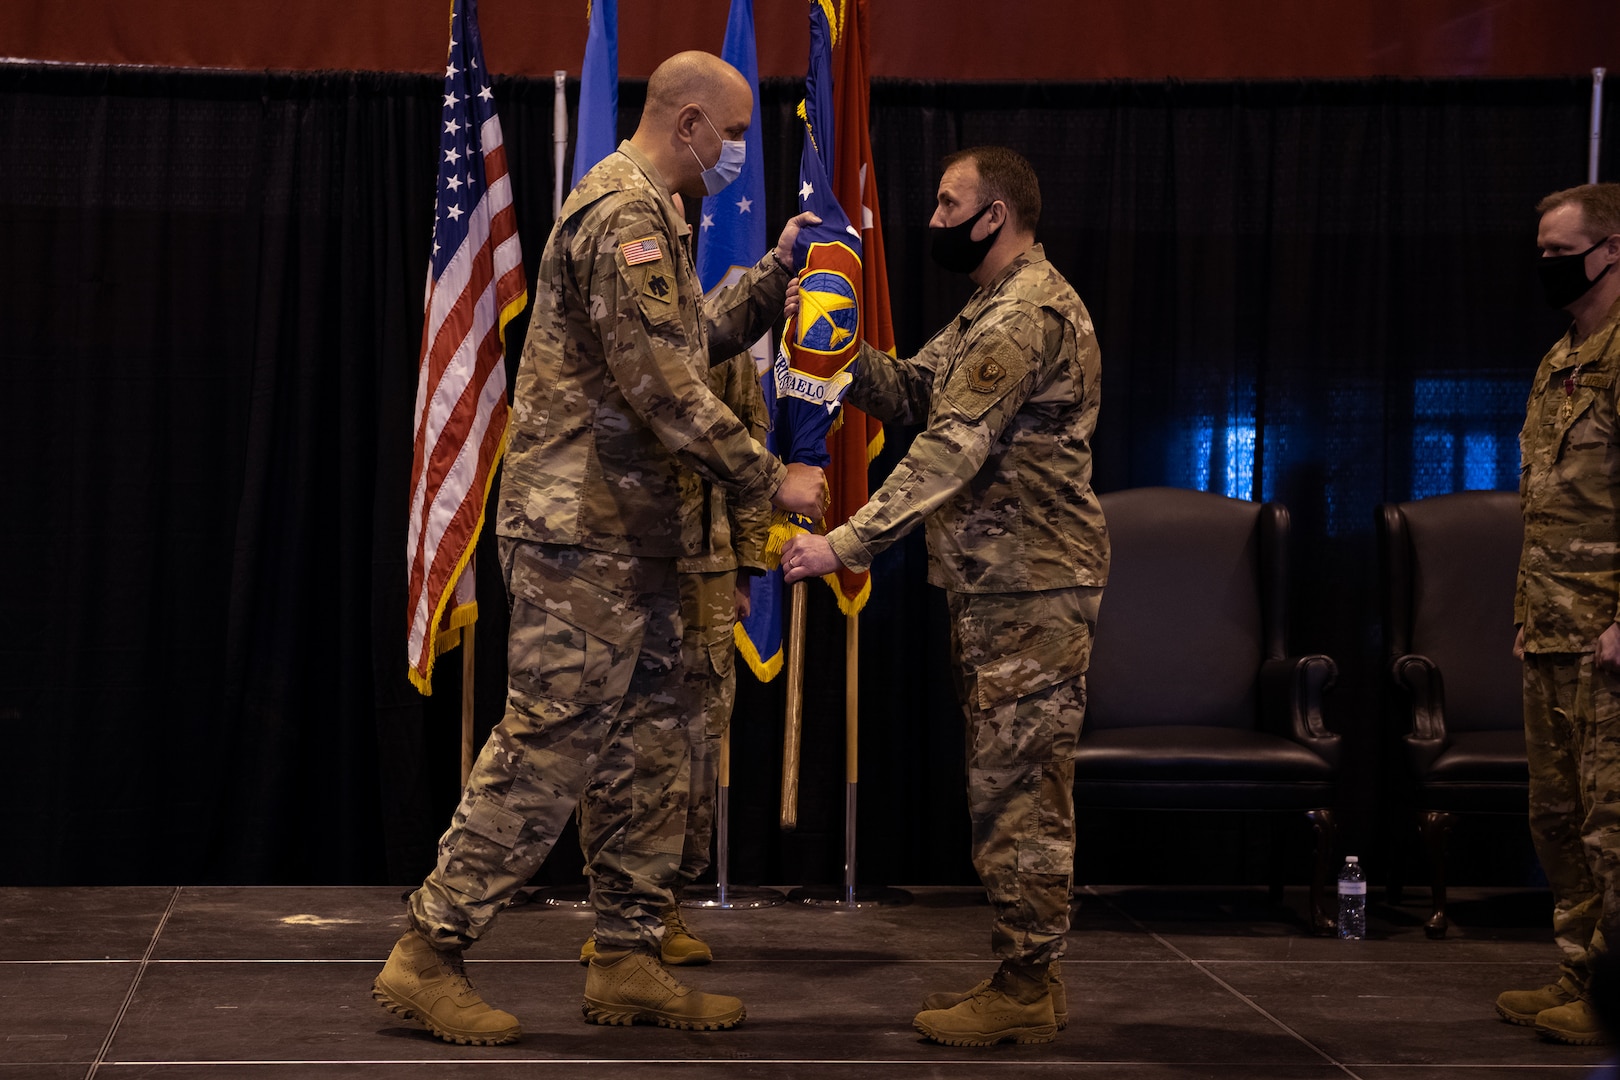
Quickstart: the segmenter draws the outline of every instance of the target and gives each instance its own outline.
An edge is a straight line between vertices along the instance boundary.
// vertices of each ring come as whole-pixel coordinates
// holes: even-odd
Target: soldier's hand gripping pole
[[[804,679],[804,644],[808,582],[800,579],[790,587],[790,620],[787,647],[787,679],[780,820],[781,830],[790,832],[796,830],[800,757],[800,742]]]

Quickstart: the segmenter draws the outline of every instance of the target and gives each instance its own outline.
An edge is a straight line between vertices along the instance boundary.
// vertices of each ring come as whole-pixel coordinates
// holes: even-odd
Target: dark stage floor
[[[988,910],[975,890],[919,889],[908,906],[694,911],[688,921],[716,947],[717,963],[690,971],[689,983],[743,997],[749,1016],[735,1031],[705,1034],[592,1026],[580,1019],[583,971],[574,960],[590,919],[585,911],[534,904],[512,908],[469,957],[469,972],[486,998],[518,1015],[527,1033],[517,1045],[493,1048],[450,1047],[390,1016],[369,999],[370,982],[404,923],[399,888],[186,888],[0,889],[0,1080],[62,1080],[81,1077],[258,1080],[407,1077],[425,1080],[503,1080],[510,1077],[924,1078],[931,1077],[1232,1078],[1411,1080],[1582,1077],[1606,1051],[1553,1045],[1495,1018],[1491,1001],[1501,988],[1541,986],[1554,968],[1545,893],[1456,889],[1451,937],[1431,943],[1421,931],[1426,893],[1416,889],[1407,906],[1389,907],[1375,891],[1367,942],[1309,938],[1300,920],[1304,897],[1291,892],[1277,908],[1262,889],[1177,890],[1106,887],[1081,892],[1065,968],[1072,1023],[1051,1045],[968,1050],[926,1044],[909,1025],[920,998],[935,989],[964,989],[988,973]]]

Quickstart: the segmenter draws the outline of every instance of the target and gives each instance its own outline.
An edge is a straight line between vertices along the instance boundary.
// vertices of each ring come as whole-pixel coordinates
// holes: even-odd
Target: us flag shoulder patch
[[[656,261],[663,257],[656,237],[650,236],[623,244],[620,249],[627,265],[636,265]]]

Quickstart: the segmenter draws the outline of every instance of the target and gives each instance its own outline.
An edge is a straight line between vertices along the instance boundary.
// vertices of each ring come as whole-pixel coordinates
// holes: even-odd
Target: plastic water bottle
[[[1347,856],[1338,878],[1338,934],[1341,939],[1360,940],[1365,934],[1366,880],[1357,856]]]

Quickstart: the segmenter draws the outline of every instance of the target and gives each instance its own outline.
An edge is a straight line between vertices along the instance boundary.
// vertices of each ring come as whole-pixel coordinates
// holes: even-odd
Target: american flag
[[[662,257],[656,237],[648,237],[621,245],[621,250],[626,260],[627,264],[632,265],[659,260]]]
[[[475,0],[454,0],[444,88],[433,243],[428,277],[414,421],[412,484],[407,543],[409,678],[423,694],[429,694],[435,656],[460,642],[460,629],[477,619],[472,561],[490,485],[506,444],[508,412],[504,352],[504,327],[526,304],[527,292],[501,130],[483,60]]]

